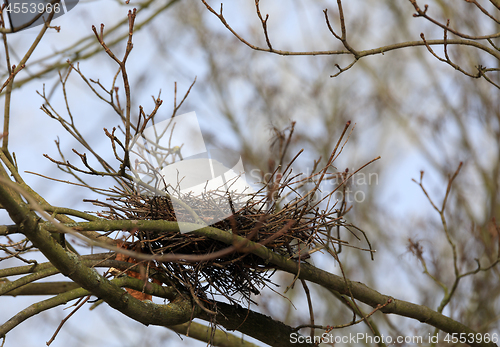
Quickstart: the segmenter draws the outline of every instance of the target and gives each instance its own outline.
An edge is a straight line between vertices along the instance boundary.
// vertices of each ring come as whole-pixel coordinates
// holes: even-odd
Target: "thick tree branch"
[[[281,270],[297,275],[302,279],[310,281],[320,285],[327,289],[336,291],[342,294],[348,295],[352,294],[354,298],[375,308],[384,305],[379,311],[386,313],[390,313],[411,318],[435,327],[445,332],[452,333],[470,333],[475,334],[476,332],[468,327],[427,307],[396,299],[378,292],[359,282],[346,281],[343,277],[332,274],[306,263],[299,264],[295,261],[282,256],[271,251],[265,247],[233,234],[211,227],[206,227],[191,232],[201,235],[232,245],[237,244],[240,252],[248,251],[268,261]],[[73,225],[77,230],[120,230],[134,230],[138,228],[142,230],[161,230],[162,226],[166,229],[174,228],[177,223],[159,220],[153,221],[110,220],[97,222],[84,222]],[[496,344],[478,343],[471,346],[494,346]],[[179,254],[174,256],[179,259],[185,259]]]
[[[177,325],[190,321],[194,317],[199,317],[210,321],[214,319],[188,299],[179,296],[167,305],[161,305],[137,300],[113,282],[108,280],[100,275],[93,269],[86,267],[77,256],[64,250],[55,240],[47,230],[40,226],[38,216],[25,204],[18,204],[1,185],[0,190],[0,204],[6,207],[13,221],[20,227],[20,231],[33,243],[61,273],[70,278],[90,293],[105,301],[111,306],[129,317],[146,325],[152,324],[164,326]],[[265,342],[272,336],[281,337],[276,342],[275,346],[290,346],[289,333],[294,332],[292,328],[263,315],[219,302],[218,309],[220,319],[219,323],[228,329],[236,329]],[[265,322],[266,330],[259,322]],[[74,292],[81,296],[81,292]],[[68,292],[60,295],[68,295]],[[71,226],[79,225],[75,223]]]
[[[15,315],[15,316],[2,325],[0,327],[0,337],[5,336],[5,334],[27,319],[39,313],[54,307],[65,304],[68,302],[77,298],[94,294],[82,288],[77,288],[63,293],[49,299],[33,304]],[[175,290],[169,289],[158,285],[152,284],[148,289],[144,289],[144,284],[141,280],[129,277],[121,277],[113,280],[111,282],[118,287],[126,287],[138,290],[144,290],[154,295],[161,297],[171,297],[175,294]],[[178,309],[175,305],[170,304],[168,305],[154,305],[157,306],[162,306],[168,311],[175,315]],[[69,287],[76,285],[76,284],[67,283]],[[148,303],[143,304],[148,305]]]
[[[193,306],[189,300],[175,300],[168,305],[157,305],[139,301],[115,284],[100,275],[93,269],[86,267],[75,255],[65,251],[46,230],[39,227],[38,218],[25,204],[18,204],[1,185],[0,190],[0,203],[6,208],[14,222],[20,226],[21,231],[47,258],[60,272],[94,295],[104,300],[112,307],[135,320],[147,325],[154,324],[167,326],[179,324],[189,321],[193,311],[196,315],[198,308]]]
[[[30,283],[13,290],[11,290],[6,293],[1,295],[13,296],[24,295],[22,296],[45,295],[55,295],[64,293],[81,287],[74,282],[64,281],[59,281],[57,282],[52,282]],[[0,289],[4,286],[0,283]]]

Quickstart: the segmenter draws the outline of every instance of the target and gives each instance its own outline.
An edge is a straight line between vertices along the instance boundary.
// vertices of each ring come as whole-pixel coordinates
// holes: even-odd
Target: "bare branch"
[[[457,31],[448,27],[448,26],[441,23],[435,19],[427,15],[428,5],[425,5],[423,11],[417,4],[416,0],[409,0],[414,7],[417,12],[412,16],[417,17],[422,17],[445,30],[449,31],[457,36],[467,39],[474,40],[482,40],[496,38],[500,37],[500,32],[495,34],[480,36],[474,36],[465,34]],[[466,0],[468,2],[472,2],[470,1]]]

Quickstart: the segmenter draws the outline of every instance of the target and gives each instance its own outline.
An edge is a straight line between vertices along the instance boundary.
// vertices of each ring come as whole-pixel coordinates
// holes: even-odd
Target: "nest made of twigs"
[[[234,209],[234,195],[214,195],[204,198],[188,196],[181,197],[192,207],[192,211],[181,210],[177,205],[175,210],[170,196],[153,196],[143,195],[136,192],[129,194],[122,193],[120,197],[109,198],[110,204],[93,200],[94,204],[109,208],[99,214],[109,219],[148,220],[164,220],[169,221],[186,220],[192,212],[212,227],[247,238],[254,242],[263,244],[272,251],[298,261],[308,258],[307,247],[323,242],[322,236],[333,227],[341,225],[341,219],[332,217],[332,212],[327,213],[296,192],[295,198],[284,204],[275,198],[290,187],[290,178],[271,192],[267,189],[255,194],[237,210]],[[128,236],[122,247],[146,253],[158,255],[173,254],[184,254],[205,256],[203,260],[192,262],[182,260],[155,263],[156,268],[167,282],[204,300],[215,295],[222,295],[231,302],[237,302],[236,294],[248,302],[252,301],[251,294],[258,295],[263,287],[271,283],[270,278],[274,272],[273,266],[254,254],[236,251],[219,257],[205,257],[210,254],[226,249],[229,245],[195,233],[181,233],[177,231],[165,231],[157,232],[138,230]],[[222,215],[228,215],[227,207],[229,201],[230,210],[229,217],[223,219],[216,218]]]

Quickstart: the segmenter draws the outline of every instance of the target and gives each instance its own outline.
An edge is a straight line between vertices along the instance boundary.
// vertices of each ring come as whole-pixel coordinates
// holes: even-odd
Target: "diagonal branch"
[[[267,248],[242,237],[210,227],[205,227],[191,232],[196,234],[205,236],[230,245],[236,244],[245,245],[250,252],[270,262],[283,271],[298,275],[302,279],[315,283],[329,290],[333,290],[345,295],[351,294],[354,298],[374,308],[385,305],[380,311],[386,313],[390,313],[415,319],[449,333],[457,333],[476,334],[476,332],[468,327],[427,307],[401,300],[382,294],[360,282],[346,281],[343,277],[332,274],[306,263],[300,263],[273,252]],[[108,230],[133,230],[137,228],[139,222],[141,230],[157,230],[163,226],[168,229],[177,223],[159,220],[150,221],[111,220],[100,222],[89,222],[75,223],[74,227],[80,230],[99,230],[105,225]],[[496,344],[476,343],[471,346],[493,346]],[[182,255],[175,256],[183,259]],[[186,223],[187,228],[190,223]]]

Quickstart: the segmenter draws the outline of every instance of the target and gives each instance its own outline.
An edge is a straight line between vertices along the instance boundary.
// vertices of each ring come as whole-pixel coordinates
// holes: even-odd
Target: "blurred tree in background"
[[[356,125],[335,165],[340,177],[345,177],[377,156],[383,157],[350,178],[335,196],[347,198],[340,211],[345,221],[364,230],[376,251],[373,262],[368,253],[343,246],[337,260],[326,252],[315,252],[309,262],[316,268],[363,283],[382,294],[430,308],[485,336],[499,333],[500,292],[498,279],[500,198],[500,107],[498,70],[500,61],[500,4],[496,1],[432,1],[427,4],[417,1],[323,1],[223,2],[149,0],[140,2],[81,2],[71,12],[51,22],[61,30],[38,27],[11,34],[4,26],[1,79],[5,119],[2,153],[2,189],[15,195],[8,176],[18,171],[26,185],[38,193],[37,202],[84,211],[96,209],[81,199],[98,199],[99,192],[55,182],[23,171],[27,171],[92,187],[108,188],[117,184],[113,177],[75,176],[53,169],[57,166],[41,156],[45,153],[56,159],[60,153],[76,167],[81,158],[70,149],[87,154],[92,167],[101,161],[90,158],[89,147],[118,170],[120,166],[102,129],[124,124],[108,101],[117,99],[99,90],[106,100],[99,100],[87,85],[109,89],[119,66],[111,60],[90,28],[105,23],[104,42],[120,59],[125,55],[129,29],[128,9],[137,8],[132,49],[127,61],[132,121],[136,125],[139,104],[151,112],[160,89],[163,102],[156,119],[168,119],[188,89],[189,94],[176,114],[196,110],[210,145],[238,150],[250,172],[273,172],[279,164],[292,122],[296,122],[283,162],[288,162],[303,148],[304,152],[295,163],[303,173],[312,174],[315,159],[322,157],[320,168],[326,164],[347,121]],[[253,298],[259,305],[250,308],[293,327],[310,324],[308,297],[312,299],[315,326],[340,326],[353,321],[353,309],[345,305],[350,296],[333,293],[330,286],[309,280],[306,291],[298,282],[284,294],[295,275],[282,271],[272,278],[282,286],[273,291],[266,289]],[[170,338],[173,343],[188,345],[197,343],[157,328],[145,328],[101,304],[94,312],[83,306],[64,326],[52,345],[153,345]],[[407,318],[400,312],[390,315],[382,313],[390,304],[369,317],[383,336],[422,336],[426,345],[432,344],[425,338],[437,332],[435,325]],[[67,312],[54,308],[22,323],[6,335],[5,346],[23,344],[27,332],[47,342]],[[25,264],[9,253],[21,235],[12,234],[14,209],[3,198],[0,233],[2,248],[0,277],[14,281],[8,270]],[[2,296],[2,324],[24,308],[41,300],[37,297],[10,297]],[[64,114],[67,100],[73,117],[67,127],[80,133],[72,136],[39,109],[43,103]],[[363,322],[330,333],[337,336],[361,333],[377,335]],[[69,235],[65,240],[82,254],[101,253]],[[341,229],[341,238],[356,246],[365,247],[353,234]],[[116,93],[125,109],[126,93],[120,76]],[[68,78],[68,60],[86,77],[87,82],[74,70]],[[355,298],[365,314],[373,310],[359,297]],[[38,252],[22,257],[47,262]],[[206,342],[207,336],[194,330],[189,335]],[[439,345],[447,344],[441,331]],[[301,329],[303,336],[309,336],[309,329]],[[238,338],[227,345],[242,343]]]

